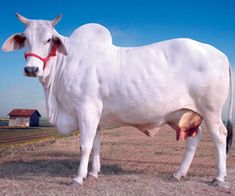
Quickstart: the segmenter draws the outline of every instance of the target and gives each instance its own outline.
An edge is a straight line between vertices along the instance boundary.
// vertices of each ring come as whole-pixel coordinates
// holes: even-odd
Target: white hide
[[[141,124],[151,124],[157,127],[164,124],[166,115],[179,109],[186,108],[201,114],[206,110],[211,109],[221,110],[227,95],[229,84],[229,64],[225,55],[211,46],[188,39],[177,39],[161,42],[146,46],[134,48],[123,48],[117,47],[111,44],[111,37],[108,31],[102,26],[95,24],[88,24],[75,31],[69,39],[69,56],[60,58],[66,58],[70,61],[64,61],[64,65],[60,65],[61,71],[60,85],[56,90],[56,97],[58,101],[60,110],[66,111],[72,115],[75,129],[78,124],[76,121],[78,112],[82,104],[88,103],[96,106],[97,110],[102,111],[100,127],[113,125],[113,123],[121,125],[124,124],[132,125]],[[57,64],[55,69],[59,69],[59,64]]]
[[[229,63],[227,57],[221,52],[212,46],[189,39],[174,39],[140,47],[124,48],[113,45],[111,35],[105,27],[97,24],[88,24],[80,27],[68,38],[59,35],[54,29],[50,29],[63,43],[68,52],[67,56],[59,53],[56,57],[51,58],[44,71],[42,71],[42,62],[34,62],[40,69],[39,79],[44,87],[49,119],[51,123],[56,125],[60,132],[67,133],[79,129],[81,133],[81,147],[82,153],[78,176],[75,180],[81,184],[86,176],[88,160],[92,146],[95,151],[93,158],[92,175],[96,176],[100,169],[99,144],[99,137],[96,133],[97,128],[106,127],[113,125],[129,125],[151,129],[156,129],[167,123],[167,117],[174,112],[182,109],[186,109],[194,111],[202,116],[215,141],[218,155],[218,172],[215,178],[223,182],[226,174],[225,138],[227,133],[221,122],[221,112],[229,90]],[[200,138],[200,133],[195,139],[191,138],[192,142],[188,141],[185,156],[180,168],[176,175],[177,179],[186,174]],[[29,35],[37,34],[29,25],[26,30]],[[43,21],[39,21],[44,28]],[[38,25],[36,20],[33,25]],[[195,150],[190,151],[190,146]]]
[[[68,56],[59,55],[54,69],[48,72],[53,79],[52,85],[57,85],[53,93],[57,101],[58,107],[57,111],[73,116],[74,130],[78,127],[77,114],[81,106],[87,102],[94,105],[102,111],[100,126],[109,126],[113,124],[151,124],[159,126],[165,123],[165,116],[171,112],[184,108],[192,110],[200,114],[209,108],[221,110],[227,96],[229,84],[229,63],[225,55],[211,46],[188,39],[176,39],[157,43],[141,47],[133,48],[122,48],[112,45],[110,33],[102,26],[95,24],[89,24],[81,27],[73,33],[67,41]],[[49,118],[53,124],[57,123],[55,118]],[[53,107],[54,101],[51,101],[48,106]],[[45,72],[51,67],[48,65]],[[59,112],[55,113],[60,117]],[[216,91],[219,87],[220,91]],[[208,100],[212,98],[210,102]]]

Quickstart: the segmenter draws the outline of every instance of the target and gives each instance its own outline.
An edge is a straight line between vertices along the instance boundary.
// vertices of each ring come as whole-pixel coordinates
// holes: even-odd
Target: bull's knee
[[[80,151],[82,155],[89,155],[91,151],[92,147],[91,145],[80,145]]]

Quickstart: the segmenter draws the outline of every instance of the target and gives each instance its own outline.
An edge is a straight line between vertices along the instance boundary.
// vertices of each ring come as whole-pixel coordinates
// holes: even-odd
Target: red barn
[[[9,114],[8,112],[9,118],[9,126],[22,127],[39,126],[39,120],[41,116],[39,112],[35,109],[13,109]]]

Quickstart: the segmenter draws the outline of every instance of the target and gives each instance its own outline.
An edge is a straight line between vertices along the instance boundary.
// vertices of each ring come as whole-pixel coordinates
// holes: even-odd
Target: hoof
[[[66,186],[74,186],[78,187],[82,185],[73,179],[72,179],[64,184],[68,185]]]
[[[93,171],[89,172],[89,175],[93,177],[98,178],[98,172],[91,172]]]
[[[77,178],[73,178],[72,182],[73,186],[74,184],[77,185],[81,186],[83,183],[83,178],[81,177],[75,177]]]
[[[180,181],[185,179],[186,177],[186,175],[183,175],[175,173],[174,175],[173,173],[173,176],[176,180],[180,182]]]
[[[214,178],[210,184],[212,186],[221,187],[226,188],[230,188],[230,183],[228,182],[224,182],[219,180],[215,178],[215,180]]]

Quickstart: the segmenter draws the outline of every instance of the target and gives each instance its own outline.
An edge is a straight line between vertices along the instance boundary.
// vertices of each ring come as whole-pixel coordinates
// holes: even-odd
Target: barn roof
[[[41,116],[39,112],[35,109],[13,109],[12,111],[7,114],[10,116],[30,116],[35,112],[40,116]]]

